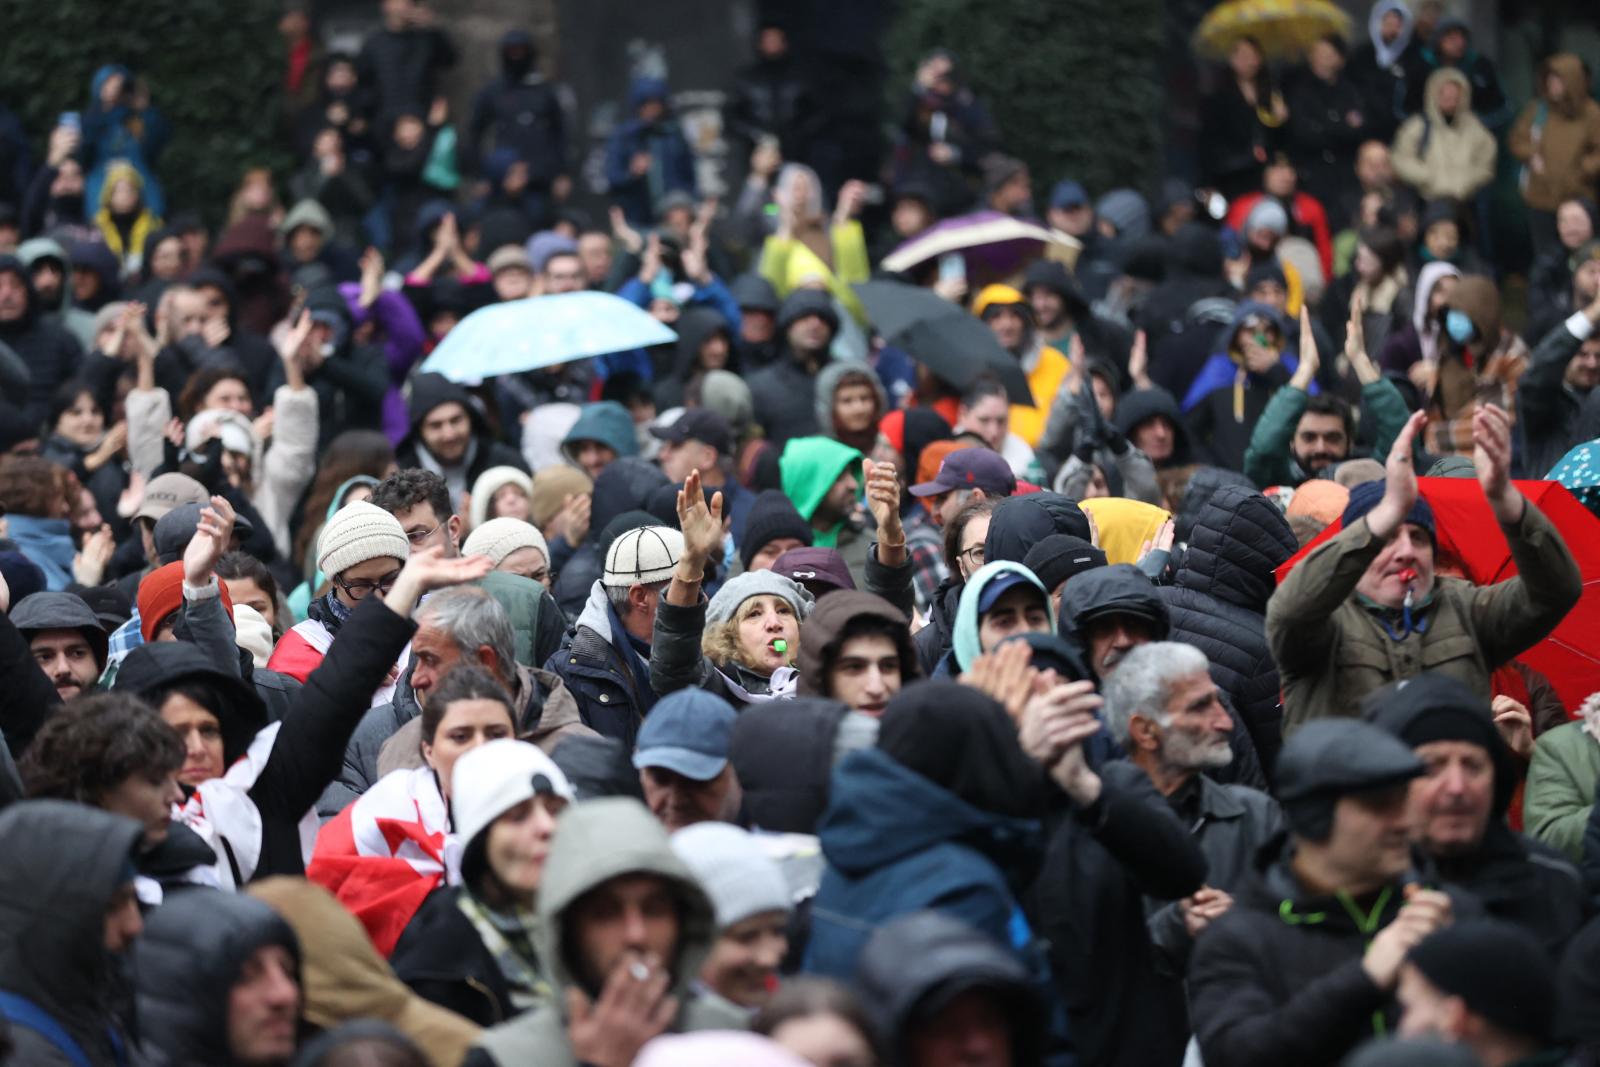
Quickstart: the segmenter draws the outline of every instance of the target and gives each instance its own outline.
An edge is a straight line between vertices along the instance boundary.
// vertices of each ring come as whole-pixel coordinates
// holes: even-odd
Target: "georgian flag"
[[[462,847],[451,831],[447,807],[431,767],[392,771],[322,827],[306,873],[308,879],[324,886],[361,921],[373,943],[386,959],[425,897],[441,884],[459,884]]]

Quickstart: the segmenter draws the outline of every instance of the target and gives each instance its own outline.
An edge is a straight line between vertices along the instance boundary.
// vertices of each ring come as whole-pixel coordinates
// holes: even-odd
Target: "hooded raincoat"
[[[666,963],[673,977],[672,994],[678,998],[679,1011],[668,1030],[680,1033],[708,1029],[744,1029],[744,1014],[721,1001],[696,992],[693,983],[717,936],[712,906],[701,887],[672,850],[666,832],[642,804],[627,798],[604,798],[584,802],[563,813],[543,871],[537,907],[539,926],[535,947],[548,969],[555,996],[550,1004],[485,1031],[467,1062],[475,1067],[537,1063],[544,1067],[580,1067],[567,1037],[566,992],[576,987],[594,1000],[600,990],[588,977],[572,972],[570,961],[579,958],[577,947],[569,943],[568,911],[579,898],[624,875],[649,874],[670,884],[678,904],[678,933],[675,957]]]

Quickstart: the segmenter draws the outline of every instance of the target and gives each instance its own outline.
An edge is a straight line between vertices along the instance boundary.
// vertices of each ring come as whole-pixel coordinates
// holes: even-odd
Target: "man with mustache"
[[[1393,995],[1408,950],[1474,904],[1432,887],[1414,867],[1408,831],[1408,785],[1426,772],[1424,764],[1401,742],[1374,725],[1345,718],[1313,722],[1287,740],[1277,766],[1278,791],[1289,833],[1259,851],[1245,880],[1234,892],[1235,904],[1198,939],[1188,973],[1190,1015],[1204,1061],[1236,1067],[1332,1067],[1362,1040],[1393,1029],[1397,1017]]]
[[[1266,633],[1283,685],[1285,734],[1321,717],[1359,715],[1361,699],[1385,684],[1433,670],[1462,682],[1487,701],[1492,671],[1548,636],[1578,601],[1583,586],[1578,568],[1554,526],[1508,479],[1512,457],[1510,417],[1498,407],[1482,403],[1471,417],[1477,479],[1516,565],[1518,576],[1482,587],[1463,579],[1435,576],[1436,535],[1431,507],[1418,493],[1412,443],[1427,421],[1423,412],[1413,415],[1397,438],[1388,458],[1385,480],[1355,486],[1342,519],[1342,531],[1305,557],[1279,585],[1267,606]]]
[[[1411,782],[1407,799],[1412,843],[1435,866],[1442,877],[1477,896],[1491,917],[1517,924],[1536,936],[1557,959],[1585,918],[1585,892],[1579,871],[1556,850],[1510,828],[1504,819],[1520,777],[1512,750],[1502,738],[1489,702],[1455,679],[1428,672],[1374,691],[1362,704],[1368,719],[1410,746],[1426,770]]]

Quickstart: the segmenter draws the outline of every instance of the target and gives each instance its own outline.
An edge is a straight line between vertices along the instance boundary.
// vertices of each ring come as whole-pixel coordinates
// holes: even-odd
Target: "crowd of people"
[[[730,194],[712,197],[666,81],[637,78],[605,151],[603,221],[585,210],[571,93],[543,75],[531,35],[513,28],[464,122],[448,106],[456,46],[424,0],[382,0],[380,25],[356,53],[329,51],[303,8],[283,16],[285,136],[295,171],[244,173],[219,230],[163,192],[161,91],[112,57],[52,130],[20,131],[0,193],[0,1029],[0,1063],[81,1067],[581,1065],[585,1067],[1114,1067],[1600,1064],[1600,678],[1567,660],[1600,524],[1600,109],[1582,56],[1549,56],[1530,101],[1515,100],[1442,0],[1378,0],[1360,46],[1330,35],[1288,68],[1241,36],[1203,109],[1199,173],[1099,193],[1058,174],[1044,204],[951,46],[918,64],[880,170],[847,175],[787,26],[767,18],[726,99],[725,132],[740,165]],[[459,323],[485,307],[589,291],[612,293],[673,330],[675,342],[461,381],[420,368]],[[1520,284],[1490,238],[1487,190],[1502,151],[1520,160],[1534,264]],[[958,219],[1025,224],[1021,245],[906,257],[934,227]],[[862,283],[894,283],[944,316],[912,332],[886,324]]]

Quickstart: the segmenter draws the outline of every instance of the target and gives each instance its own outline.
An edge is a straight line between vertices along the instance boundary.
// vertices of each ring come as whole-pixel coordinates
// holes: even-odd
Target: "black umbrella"
[[[1035,406],[1027,378],[1018,360],[1000,345],[987,326],[959,306],[922,287],[897,282],[871,281],[853,286],[874,325],[887,340],[904,348],[912,358],[926,366],[932,373],[958,388],[965,388],[985,372],[995,375],[1005,388],[1012,404]]]

